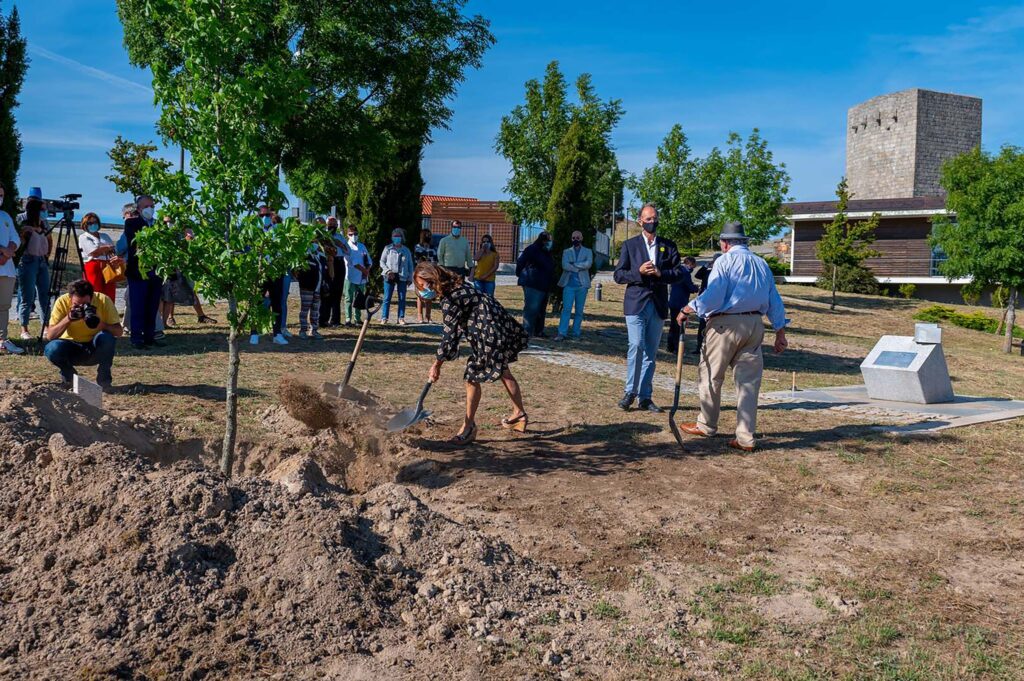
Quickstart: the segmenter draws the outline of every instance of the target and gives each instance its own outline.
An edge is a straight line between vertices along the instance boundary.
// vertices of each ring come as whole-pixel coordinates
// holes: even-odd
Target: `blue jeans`
[[[28,326],[30,314],[34,307],[37,297],[40,303],[40,319],[42,327],[49,323],[50,307],[49,291],[50,285],[50,279],[48,262],[45,256],[35,256],[24,254],[18,268],[20,296],[19,315],[22,326]]]
[[[100,331],[89,344],[63,339],[52,340],[46,344],[44,351],[46,358],[59,369],[63,380],[70,383],[76,373],[75,366],[97,366],[97,383],[102,385],[111,383],[111,370],[116,348],[116,340],[112,334],[106,331]]]
[[[131,343],[136,346],[153,343],[159,306],[161,297],[162,281],[154,275],[143,279],[128,278],[128,295],[130,310],[130,331]]]
[[[388,319],[390,310],[391,300],[393,294],[396,290],[398,294],[398,319],[404,319],[405,315],[406,295],[408,284],[410,282],[399,281],[392,283],[385,280],[384,285],[384,299],[382,311],[382,319]]]
[[[569,323],[571,311],[575,308],[573,319],[572,337],[579,338],[581,334],[581,328],[584,308],[589,288],[577,286],[571,287],[567,286],[563,290],[563,302],[558,334],[564,337],[569,335]]]
[[[524,298],[523,325],[529,336],[533,337],[538,335],[543,332],[544,320],[547,296],[547,292],[542,290],[523,286]]]
[[[624,392],[639,396],[640,400],[651,399],[653,391],[653,379],[655,372],[655,361],[664,325],[664,321],[658,313],[653,302],[648,301],[638,315],[625,315],[628,336],[627,375]]]
[[[474,280],[473,284],[476,290],[491,296],[494,297],[496,282],[492,281],[488,282],[484,281]]]

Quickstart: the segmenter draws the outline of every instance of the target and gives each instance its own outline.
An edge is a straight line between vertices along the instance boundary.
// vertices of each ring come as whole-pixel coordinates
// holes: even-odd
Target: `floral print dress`
[[[442,299],[443,335],[437,354],[438,360],[451,361],[458,357],[460,339],[464,337],[468,340],[471,350],[464,377],[467,382],[492,382],[499,379],[511,363],[517,360],[519,353],[528,346],[528,336],[523,326],[509,314],[497,300],[476,290],[472,285],[465,283]]]

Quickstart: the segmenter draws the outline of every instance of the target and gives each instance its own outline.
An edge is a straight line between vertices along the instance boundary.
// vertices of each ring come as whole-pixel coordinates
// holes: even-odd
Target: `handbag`
[[[115,266],[108,263],[102,269],[103,276],[106,283],[117,283],[126,280],[126,263],[123,261]]]

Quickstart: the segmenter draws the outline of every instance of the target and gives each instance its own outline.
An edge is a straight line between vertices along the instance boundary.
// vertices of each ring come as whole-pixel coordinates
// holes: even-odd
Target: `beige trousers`
[[[741,445],[753,447],[759,394],[763,368],[762,342],[764,335],[764,326],[760,315],[722,315],[708,320],[699,366],[699,387],[700,415],[697,422],[700,429],[708,435],[713,435],[717,432],[721,403],[721,391],[727,369],[733,367],[737,393],[737,415],[736,438]]]
[[[8,339],[9,314],[16,280],[14,277],[0,276],[0,343]]]

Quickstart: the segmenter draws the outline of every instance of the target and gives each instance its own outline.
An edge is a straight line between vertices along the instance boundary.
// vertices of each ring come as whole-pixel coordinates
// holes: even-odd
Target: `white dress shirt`
[[[775,330],[783,329],[788,323],[781,297],[778,292],[773,275],[766,261],[753,253],[744,245],[734,245],[714,263],[706,290],[689,304],[700,317],[707,318],[715,314],[732,314],[755,312],[766,315]]]
[[[657,240],[656,235],[650,235],[650,240],[648,240],[648,236],[646,233],[641,236],[643,236],[645,245],[649,256],[648,260],[655,264],[657,263],[656,256],[656,252]]]

